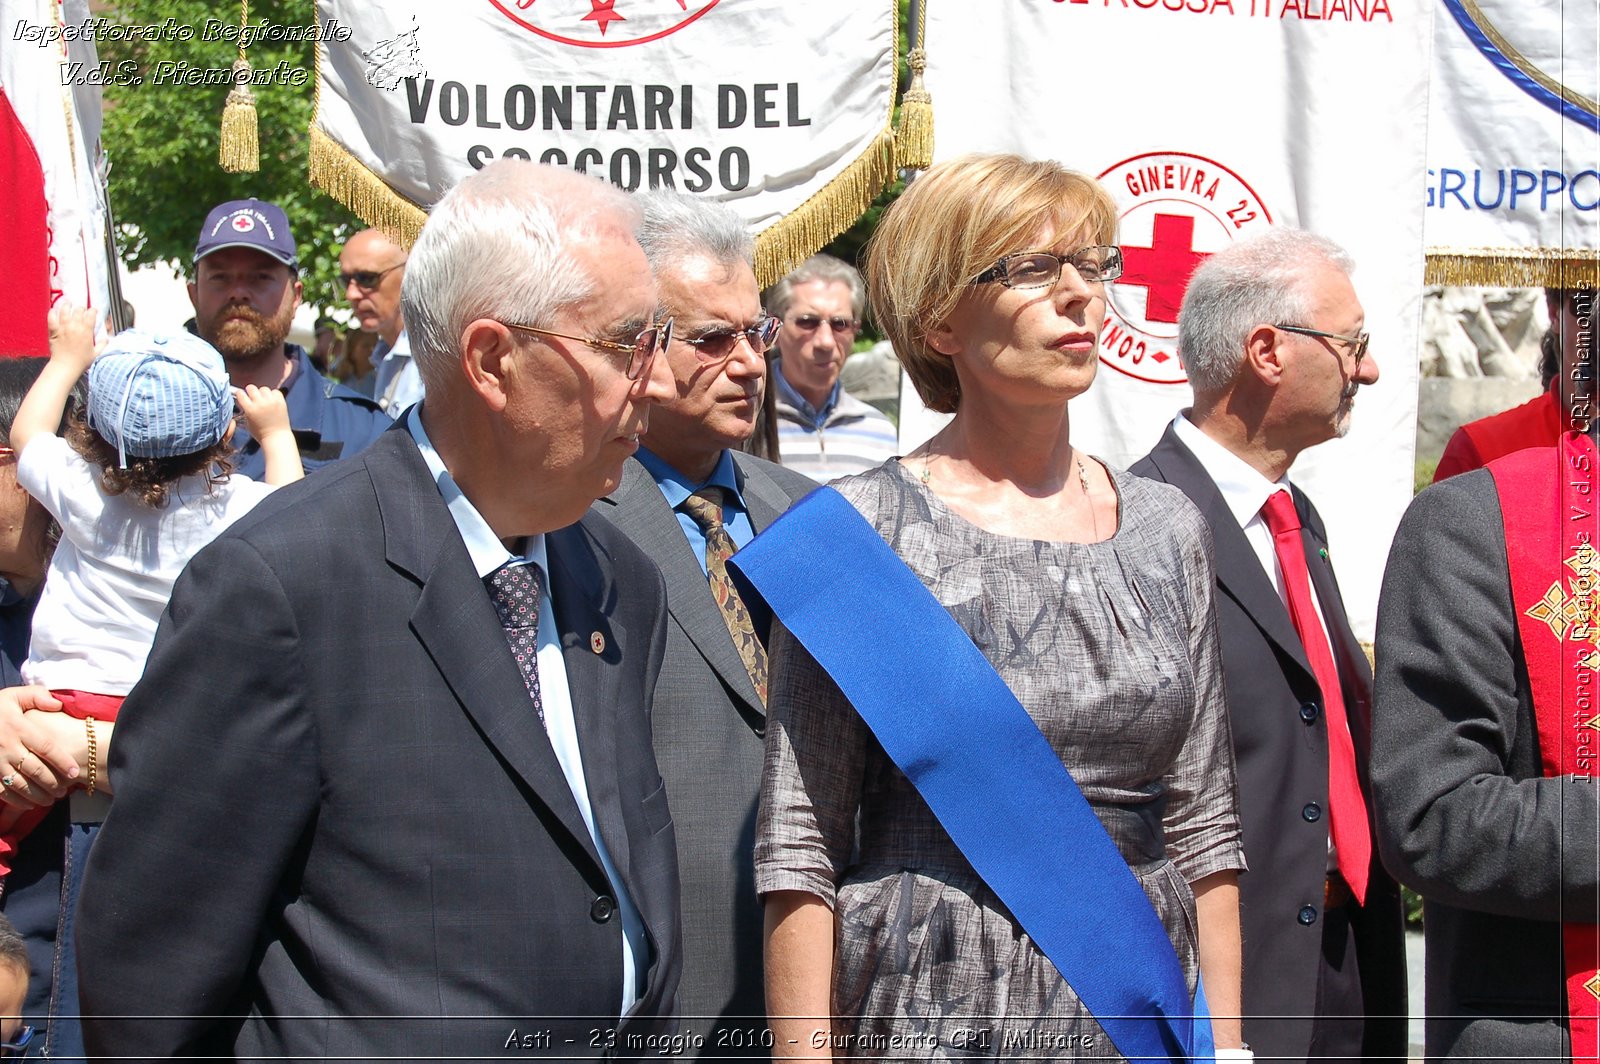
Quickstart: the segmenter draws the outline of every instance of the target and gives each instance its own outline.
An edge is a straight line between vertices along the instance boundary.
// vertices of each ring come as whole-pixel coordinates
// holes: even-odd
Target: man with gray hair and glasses
[[[1178,414],[1155,449],[1131,471],[1179,486],[1208,518],[1214,542],[1219,593],[1216,597],[1248,871],[1241,875],[1244,1037],[1258,1055],[1271,1059],[1405,1060],[1406,975],[1399,889],[1376,859],[1367,766],[1371,729],[1371,670],[1345,615],[1321,517],[1286,474],[1303,450],[1346,434],[1359,386],[1375,383],[1380,371],[1369,351],[1362,306],[1349,277],[1355,264],[1337,244],[1302,231],[1280,227],[1211,255],[1191,278],[1179,314],[1179,352],[1194,392],[1193,407]]]
[[[401,303],[427,397],[357,459],[294,486],[196,556],[179,581],[111,755],[117,809],[98,840],[80,907],[81,996],[91,1057],[329,1060],[624,1055],[669,1032],[681,966],[677,866],[671,816],[650,743],[649,710],[666,638],[663,581],[645,554],[587,508],[616,485],[657,403],[672,397],[653,278],[633,233],[638,211],[620,190],[569,170],[504,159],[463,180],[433,208],[410,257]]]
[[[897,429],[880,411],[844,391],[839,384],[840,371],[851,353],[865,307],[865,287],[857,269],[831,255],[819,254],[809,259],[769,289],[765,300],[768,313],[780,322],[776,343],[778,354],[772,386],[776,388],[779,446],[782,464],[820,482],[873,469],[899,452]]]
[[[730,579],[725,560],[816,485],[799,474],[739,450],[754,430],[765,383],[765,355],[778,325],[763,312],[753,269],[754,245],[738,215],[714,201],[663,190],[639,195],[644,217],[637,234],[657,280],[660,318],[674,320],[673,339],[662,357],[672,374],[676,393],[654,410],[639,453],[625,463],[620,484],[593,507],[654,558],[666,580],[669,612],[666,651],[653,705],[653,739],[677,829],[683,894],[684,968],[680,1005],[685,1030],[695,1034],[688,1055],[764,1054],[765,1008],[762,980],[763,909],[752,882],[755,813],[762,768],[767,672],[764,621],[753,617]]]

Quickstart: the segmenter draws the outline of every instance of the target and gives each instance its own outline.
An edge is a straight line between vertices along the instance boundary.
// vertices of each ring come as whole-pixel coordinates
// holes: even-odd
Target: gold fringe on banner
[[[857,221],[894,176],[895,140],[892,131],[885,129],[866,151],[823,188],[757,236],[755,270],[758,283],[763,289],[774,283]]]
[[[310,128],[309,178],[312,185],[323,190],[343,203],[370,226],[384,231],[407,249],[414,243],[426,219],[425,211],[398,193],[325,132],[313,124]]]
[[[755,269],[758,285],[764,289],[773,284],[856,222],[895,176],[897,161],[897,140],[893,127],[892,97],[884,128],[860,156],[815,194],[755,237]],[[890,0],[892,39],[896,44],[891,69],[898,70],[899,6],[896,0]],[[927,139],[931,154],[931,124]]]
[[[1486,249],[1463,250],[1429,249],[1426,255],[1425,283],[1456,286],[1533,287],[1571,288],[1600,287],[1600,249]]]
[[[256,101],[250,83],[252,68],[246,56],[245,31],[248,25],[248,0],[240,0],[240,31],[238,55],[232,66],[233,86],[227,96],[220,126],[219,149],[219,164],[225,172],[255,172],[259,170],[259,143]]]

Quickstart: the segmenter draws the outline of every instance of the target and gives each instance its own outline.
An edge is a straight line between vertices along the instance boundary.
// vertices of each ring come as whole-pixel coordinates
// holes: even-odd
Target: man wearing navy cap
[[[229,201],[210,210],[200,233],[194,256],[194,279],[187,288],[196,313],[194,330],[222,354],[235,387],[253,384],[280,389],[285,392],[292,426],[306,470],[358,453],[391,423],[373,400],[328,379],[317,371],[304,348],[286,341],[303,290],[298,275],[297,250],[285,212],[273,203],[252,199]],[[233,439],[239,448],[238,471],[257,479],[264,475],[264,459],[258,443],[241,427]]]

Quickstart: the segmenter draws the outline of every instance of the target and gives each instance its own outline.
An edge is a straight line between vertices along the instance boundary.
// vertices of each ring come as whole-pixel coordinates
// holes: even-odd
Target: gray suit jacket
[[[753,884],[754,829],[763,753],[765,713],[712,596],[698,560],[654,479],[639,461],[627,461],[620,486],[591,509],[613,523],[657,563],[666,582],[669,616],[666,649],[653,707],[654,744],[677,829],[683,893],[684,969],[680,1003],[684,1026],[706,1037],[703,1055],[764,1055],[762,1044],[749,1041],[765,1027],[762,961],[762,908]],[[817,485],[804,476],[767,461],[735,453],[735,472],[754,528],[759,532]]]
[[[1415,498],[1396,532],[1382,588],[1377,629],[1376,706],[1371,767],[1381,853],[1388,868],[1425,898],[1427,1053],[1429,1060],[1561,1059],[1567,1050],[1559,920],[1585,913],[1591,921],[1600,904],[1596,844],[1600,818],[1595,780],[1547,779],[1542,774],[1532,701],[1510,584],[1500,499],[1489,471],[1473,471],[1437,483]]]
[[[1169,427],[1156,447],[1130,471],[1178,486],[1204,514],[1213,532],[1219,593],[1216,599],[1232,735],[1235,743],[1240,812],[1248,870],[1239,881],[1244,951],[1243,1002],[1245,1039],[1260,1056],[1304,1060],[1310,1047],[1317,1004],[1323,929],[1323,896],[1327,862],[1328,734],[1321,692],[1288,611],[1208,472]],[[1407,991],[1399,888],[1373,857],[1366,905],[1349,907],[1365,1009],[1369,1017],[1363,1031],[1363,1059],[1405,1059]],[[1306,495],[1294,489],[1309,569],[1339,673],[1346,714],[1356,749],[1358,775],[1365,786],[1372,682],[1366,659],[1349,625],[1330,561],[1323,523]]]
[[[667,798],[650,749],[648,707],[666,637],[662,583],[652,564],[611,526],[591,518],[548,535],[549,578],[594,818],[649,935],[638,1003],[621,1026],[622,930],[608,877],[468,551],[409,433],[397,426],[361,455],[281,490],[194,558],[176,584],[142,680],[123,705],[110,758],[117,799],[93,850],[78,912],[80,989],[89,1054],[151,1059],[202,1054],[241,1059],[501,1057],[530,1034],[549,1032],[555,1053],[588,1056],[669,1027],[680,968],[677,870]]]

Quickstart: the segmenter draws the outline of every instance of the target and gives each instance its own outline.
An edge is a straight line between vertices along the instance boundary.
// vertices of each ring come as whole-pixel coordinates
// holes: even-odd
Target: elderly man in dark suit
[[[1179,486],[1208,518],[1216,547],[1218,611],[1248,872],[1241,877],[1244,1037],[1258,1054],[1275,1059],[1337,1058],[1375,1060],[1405,1058],[1406,989],[1400,899],[1373,852],[1366,766],[1370,732],[1370,669],[1345,615],[1321,518],[1286,474],[1300,452],[1346,432],[1357,388],[1376,381],[1379,367],[1368,354],[1362,307],[1350,281],[1351,259],[1335,244],[1303,232],[1281,228],[1213,255],[1194,273],[1179,314],[1180,349],[1195,397],[1134,472]]]
[[[120,716],[109,769],[117,798],[93,855],[79,920],[87,1048],[94,1057],[222,1056],[232,1059],[501,1058],[508,1052],[570,1056],[641,1050],[670,1024],[681,964],[675,835],[649,739],[648,709],[665,641],[664,587],[651,562],[610,525],[584,516],[593,499],[613,489],[655,402],[670,396],[655,319],[656,287],[633,234],[637,212],[618,190],[570,171],[505,160],[465,180],[437,204],[415,246],[404,286],[404,311],[428,398],[364,454],[278,494],[195,558],[176,586],[143,679]]]
[[[674,318],[674,337],[664,357],[674,377],[675,395],[655,409],[640,452],[625,464],[621,484],[593,507],[656,559],[667,584],[669,613],[666,653],[654,702],[654,741],[678,831],[685,938],[681,1009],[693,1054],[764,1056],[765,1005],[762,989],[762,912],[752,879],[752,847],[765,724],[765,625],[751,616],[728,578],[725,559],[816,485],[803,476],[739,451],[752,434],[764,391],[765,353],[777,325],[762,309],[753,269],[753,244],[737,214],[714,202],[662,191],[641,196],[644,217],[638,236],[657,278],[661,316]]]

